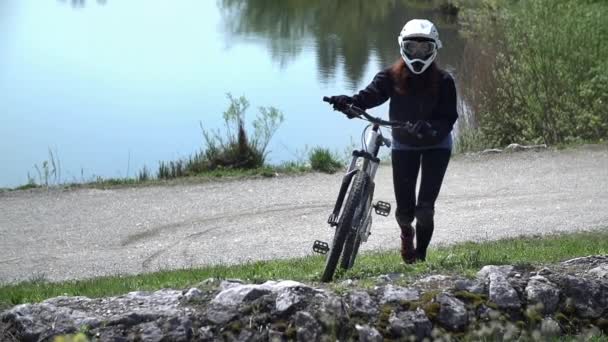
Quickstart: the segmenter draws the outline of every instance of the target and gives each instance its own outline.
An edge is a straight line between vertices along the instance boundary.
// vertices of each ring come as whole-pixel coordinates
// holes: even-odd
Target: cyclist
[[[454,80],[447,72],[439,68],[435,61],[438,51],[442,46],[436,27],[431,21],[420,19],[414,19],[406,23],[398,37],[401,58],[390,67],[379,72],[368,86],[353,96],[340,95],[331,98],[335,110],[352,104],[364,110],[378,106],[390,99],[389,110],[390,120],[412,122],[414,126],[413,130],[401,129],[393,129],[392,159],[394,190],[397,204],[396,219],[401,231],[401,255],[405,263],[412,263],[425,260],[427,251],[434,229],[434,208],[450,158],[453,142],[451,132],[454,124],[458,117],[457,108],[457,98]],[[416,200],[416,184],[419,171],[421,175],[420,189]],[[411,226],[416,218],[416,230]],[[414,247],[414,235],[416,239],[416,247]]]

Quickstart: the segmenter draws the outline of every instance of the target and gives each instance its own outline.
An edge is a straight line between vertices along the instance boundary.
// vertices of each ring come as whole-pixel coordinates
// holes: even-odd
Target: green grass
[[[363,253],[357,260],[356,266],[351,270],[343,274],[339,272],[336,282],[346,279],[360,279],[362,284],[371,283],[378,275],[398,272],[413,277],[434,273],[474,275],[483,265],[493,264],[536,265],[556,262],[580,256],[604,254],[608,254],[608,229],[563,235],[550,235],[542,237],[525,237],[477,243],[470,242],[430,249],[426,264],[404,265],[397,251]],[[203,280],[211,277],[224,279],[235,278],[253,282],[262,282],[268,279],[289,279],[307,282],[317,282],[324,263],[324,258],[317,255],[303,258],[255,262],[239,265],[226,266],[222,265],[188,269],[165,271],[139,275],[102,277],[92,279],[54,283],[38,280],[0,286],[0,309],[25,302],[38,302],[55,296],[66,295],[97,297],[116,295],[136,290],[155,290],[163,288],[184,288],[195,285]]]
[[[246,170],[240,169],[218,169],[211,171],[204,172],[190,176],[171,179],[164,179],[150,178],[143,180],[132,178],[103,178],[99,177],[92,181],[81,183],[71,183],[53,186],[57,188],[65,188],[69,189],[80,188],[110,189],[128,187],[140,187],[166,185],[195,184],[221,180],[232,180],[263,177],[274,177],[278,175],[295,175],[305,173],[311,171],[310,167],[294,162],[288,162],[283,164],[266,166],[259,168]],[[29,184],[10,189],[2,189],[5,191],[13,191],[33,189],[47,189],[46,187]]]
[[[339,158],[332,153],[329,149],[320,147],[315,147],[310,153],[309,158],[311,167],[313,170],[331,174],[336,172],[344,167],[343,163],[339,161]]]

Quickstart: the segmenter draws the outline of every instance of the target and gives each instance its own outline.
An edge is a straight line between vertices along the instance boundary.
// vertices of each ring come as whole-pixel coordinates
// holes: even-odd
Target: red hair
[[[402,58],[400,58],[392,65],[390,73],[393,79],[395,91],[401,95],[430,95],[434,97],[438,97],[440,79],[439,70],[435,62],[430,65],[427,70],[421,74],[417,75],[411,72]]]

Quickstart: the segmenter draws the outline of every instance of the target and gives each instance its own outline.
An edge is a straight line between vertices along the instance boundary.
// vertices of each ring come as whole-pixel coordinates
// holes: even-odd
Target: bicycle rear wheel
[[[355,176],[348,195],[347,199],[340,216],[336,230],[330,250],[326,260],[324,271],[321,277],[321,282],[328,282],[332,280],[338,263],[344,247],[346,238],[352,230],[353,221],[357,208],[362,201],[363,195],[369,176],[363,172],[359,171]]]

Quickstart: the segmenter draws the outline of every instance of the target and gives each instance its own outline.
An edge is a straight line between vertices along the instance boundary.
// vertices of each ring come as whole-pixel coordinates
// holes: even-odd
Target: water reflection
[[[396,40],[399,31],[407,20],[415,18],[429,18],[437,24],[445,47],[441,52],[442,62],[452,68],[457,68],[460,60],[463,43],[459,36],[455,15],[440,13],[430,1],[385,0],[380,3],[367,0],[334,0],[330,1],[318,0],[217,0],[222,16],[222,22],[228,43],[239,38],[264,40],[274,60],[282,66],[294,60],[304,50],[313,49],[316,57],[320,82],[326,83],[331,82],[342,65],[350,88],[355,88],[361,84],[368,63],[376,63],[375,68],[381,68],[392,63],[398,56]]]
[[[90,0],[89,1],[85,0],[58,0],[59,2],[66,3],[70,3],[72,7],[77,8],[84,8],[87,3],[94,2]],[[102,5],[106,4],[107,0],[96,0],[95,2],[100,5]]]

